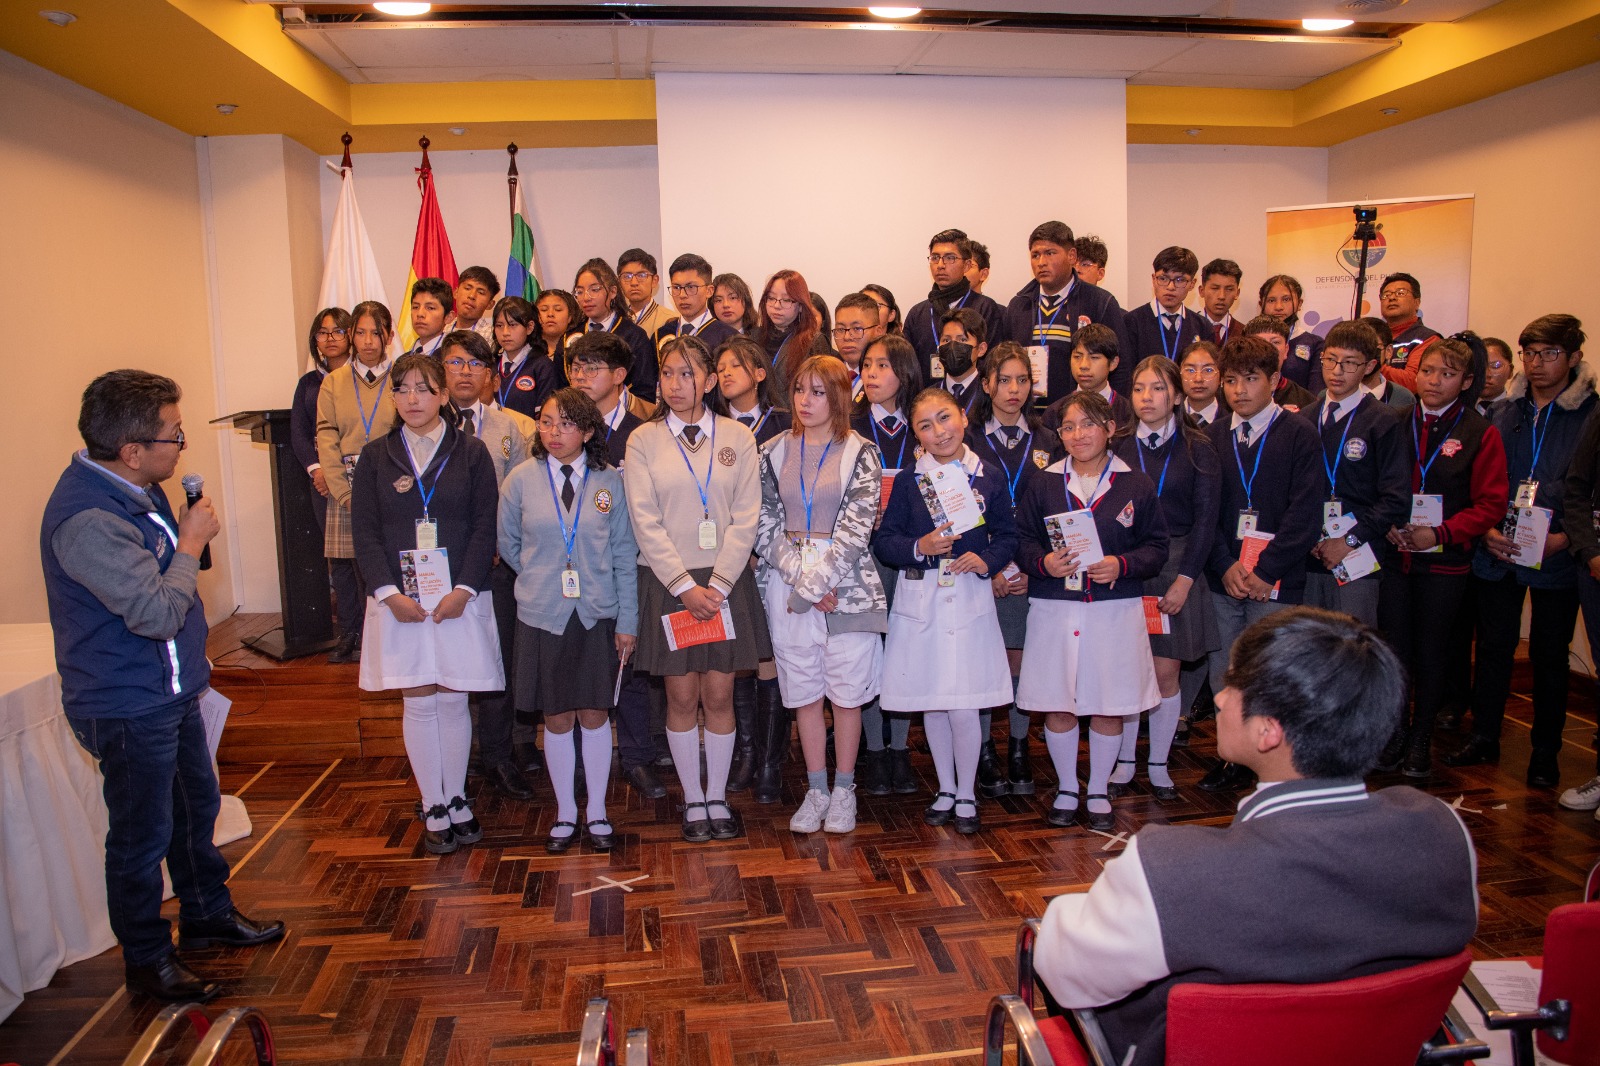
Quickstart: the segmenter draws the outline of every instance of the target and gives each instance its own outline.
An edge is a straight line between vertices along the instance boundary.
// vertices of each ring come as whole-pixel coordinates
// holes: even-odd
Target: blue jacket
[[[133,718],[191,701],[209,685],[210,667],[205,651],[208,629],[200,599],[193,589],[199,561],[176,552],[177,519],[159,485],[142,495],[95,468],[80,453],[62,474],[47,504],[42,521],[40,549],[65,709],[70,716],[88,718]]]

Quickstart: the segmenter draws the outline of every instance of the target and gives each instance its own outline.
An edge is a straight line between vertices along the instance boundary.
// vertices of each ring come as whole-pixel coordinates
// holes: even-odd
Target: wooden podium
[[[252,441],[270,445],[272,454],[271,478],[280,590],[282,627],[246,640],[242,643],[277,660],[286,660],[328,651],[335,643],[332,606],[322,529],[317,522],[311,496],[313,489],[290,444],[290,412],[287,408],[239,412],[213,420],[212,424],[230,423],[235,429],[249,431]]]

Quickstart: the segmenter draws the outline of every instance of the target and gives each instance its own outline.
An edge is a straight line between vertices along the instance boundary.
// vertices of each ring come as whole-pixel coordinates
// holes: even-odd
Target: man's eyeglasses
[[[177,445],[180,451],[186,449],[186,438],[183,430],[178,430],[174,438],[168,439],[147,439],[136,442],[144,445],[161,444],[172,444]]]
[[[1567,353],[1562,348],[1528,349],[1521,349],[1520,355],[1525,363],[1538,364],[1547,364],[1554,363],[1565,357]]]
[[[463,359],[459,357],[452,357],[444,361],[444,367],[459,372],[463,370],[474,372],[488,369],[489,365],[476,359]]]
[[[337,328],[333,329],[318,329],[315,333],[317,340],[324,340],[336,337],[342,337],[347,334],[347,330],[342,328]]]
[[[637,272],[627,272],[619,274],[619,279],[624,282],[643,281],[656,277],[656,275],[647,271],[639,271]]]
[[[867,327],[857,325],[855,326],[840,326],[834,327],[831,331],[832,335],[837,338],[843,338],[858,339],[862,338],[867,330]]]
[[[1320,361],[1324,368],[1337,368],[1346,373],[1360,373],[1365,367],[1365,362],[1352,360],[1340,360],[1324,355]]]
[[[927,258],[930,264],[939,265],[951,265],[965,261],[961,255],[953,253],[946,253],[942,254],[934,253],[930,253]]]
[[[1155,284],[1163,288],[1179,288],[1192,283],[1193,276],[1185,274],[1176,275],[1170,274],[1153,274]]]
[[[696,296],[702,289],[710,287],[699,283],[690,283],[688,284],[673,284],[669,286],[669,291],[674,295]]]

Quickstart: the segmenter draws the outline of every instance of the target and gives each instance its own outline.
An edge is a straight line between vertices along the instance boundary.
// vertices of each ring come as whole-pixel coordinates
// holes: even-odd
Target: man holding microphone
[[[105,863],[109,920],[122,948],[129,991],[175,1001],[212,999],[221,988],[189,971],[172,947],[170,923],[161,916],[163,858],[180,901],[178,947],[248,946],[281,938],[283,922],[256,923],[236,910],[226,884],[230,868],[212,842],[220,797],[198,704],[211,676],[205,648],[208,628],[196,588],[200,557],[221,526],[209,499],[197,499],[179,522],[160,484],[172,476],[185,445],[175,381],[145,371],[119,370],[99,376],[83,393],[78,427],[87,447],[73,456],[45,507],[40,546],[65,711],[77,739],[100,763],[109,818]]]

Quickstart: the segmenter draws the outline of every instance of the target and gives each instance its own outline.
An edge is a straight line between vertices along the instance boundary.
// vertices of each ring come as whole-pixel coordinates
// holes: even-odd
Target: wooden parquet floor
[[[486,830],[482,843],[439,858],[423,852],[403,757],[327,758],[320,763],[225,763],[223,790],[244,796],[256,828],[251,837],[227,846],[235,898],[248,914],[286,919],[286,940],[261,949],[194,953],[195,968],[225,980],[228,992],[215,1006],[255,1004],[271,1017],[282,1062],[404,1066],[571,1063],[586,1000],[609,996],[621,1027],[647,1026],[657,1062],[671,1066],[813,1066],[866,1063],[978,1063],[986,1002],[1012,986],[1014,930],[1056,894],[1083,888],[1122,844],[1084,829],[1050,830],[1040,818],[1050,793],[984,802],[985,830],[971,838],[921,823],[926,796],[861,798],[859,828],[847,836],[795,837],[786,824],[805,782],[791,761],[785,803],[764,808],[738,796],[746,837],[710,846],[682,842],[673,798],[646,803],[613,778],[609,798],[620,845],[609,854],[546,855],[541,844],[555,807],[544,781],[531,804],[484,793],[474,807]],[[1600,852],[1600,823],[1521,786],[1527,755],[1526,702],[1518,697],[1510,709],[1504,766],[1435,773],[1429,790],[1459,804],[1479,846],[1482,915],[1474,952],[1485,957],[1538,952],[1548,910],[1576,898],[1581,877]],[[0,1027],[0,1062],[119,1064],[158,1006],[121,993],[121,958],[115,950],[62,971]],[[1183,800],[1162,806],[1141,790],[1117,802],[1118,831],[1155,821],[1225,824],[1236,801],[1194,789],[1214,750],[1209,722],[1172,759]],[[1564,782],[1573,784],[1593,773],[1592,721],[1585,698],[1563,754]],[[1035,743],[1036,772],[1048,779],[1047,758]],[[930,782],[931,766],[919,755],[914,766]]]

